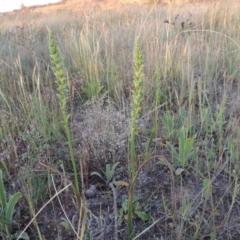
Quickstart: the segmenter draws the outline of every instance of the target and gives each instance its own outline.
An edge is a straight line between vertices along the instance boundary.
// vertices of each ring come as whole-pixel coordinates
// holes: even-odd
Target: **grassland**
[[[3,187],[0,180],[0,239],[17,238],[21,232],[25,231],[25,239],[127,239],[178,239],[186,240],[240,239],[239,225],[240,113],[240,31],[239,2],[216,1],[175,4],[134,3],[86,2],[75,5],[72,1],[40,8],[33,8],[0,15],[0,168],[3,174]],[[4,202],[17,193],[12,220]]]

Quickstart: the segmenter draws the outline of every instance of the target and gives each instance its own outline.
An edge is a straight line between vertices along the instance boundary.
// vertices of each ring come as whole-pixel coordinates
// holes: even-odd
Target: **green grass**
[[[106,233],[105,240],[112,237],[152,239],[154,234],[159,238],[174,239],[199,239],[203,234],[213,239],[223,236],[227,239],[227,229],[231,226],[231,238],[237,238],[238,187],[239,161],[239,136],[240,56],[239,5],[237,1],[226,6],[226,1],[176,5],[159,5],[153,4],[140,6],[133,4],[114,9],[95,9],[65,14],[59,12],[35,15],[30,11],[20,15],[0,15],[0,36],[0,163],[8,196],[20,191],[28,206],[21,201],[16,205],[17,213],[24,210],[34,219],[32,228],[27,230],[28,234],[37,234],[40,238],[46,234],[46,229],[40,224],[43,220],[50,221],[49,206],[41,210],[40,217],[35,219],[37,211],[56,193],[50,175],[54,174],[58,192],[70,181],[75,186],[59,196],[62,208],[69,206],[66,212],[70,214],[69,219],[74,219],[74,230],[71,234],[72,239],[93,239],[93,225],[97,224],[102,232],[106,230],[103,219],[109,212],[114,212],[115,222],[122,202],[114,202],[127,194],[120,191],[120,185],[129,185],[129,197],[128,216],[121,216],[121,225],[116,226],[112,234]],[[110,211],[101,204],[92,209],[84,195],[84,191],[94,183],[103,196],[109,196],[108,191],[115,188],[119,196],[107,200]],[[100,173],[118,164],[107,181],[103,181],[91,172]],[[150,220],[144,221],[131,213],[145,210]],[[131,210],[131,199],[134,195],[139,197],[139,209]],[[67,221],[53,197],[51,208]],[[10,230],[16,232],[27,225],[27,220]],[[59,230],[55,236],[66,238],[65,232]],[[72,209],[76,209],[80,216],[78,220]],[[121,184],[109,187],[109,182]],[[51,30],[50,41],[46,26]],[[119,209],[112,210],[113,202]],[[39,161],[47,168],[39,167]],[[148,207],[144,209],[141,204],[146,203]],[[70,223],[66,221],[69,230]]]

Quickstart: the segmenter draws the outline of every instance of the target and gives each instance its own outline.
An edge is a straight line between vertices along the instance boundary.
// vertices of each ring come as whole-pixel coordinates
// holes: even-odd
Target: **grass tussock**
[[[0,203],[0,238],[11,239],[24,232],[24,238],[37,239],[214,239],[239,239],[238,222],[239,203],[238,199],[240,118],[239,106],[240,92],[239,82],[240,76],[240,58],[239,5],[238,1],[228,4],[224,1],[175,3],[161,4],[153,1],[142,5],[133,3],[114,8],[88,8],[74,12],[55,11],[53,15],[46,12],[21,11],[14,14],[1,14],[0,25],[0,163],[3,179],[0,194],[5,201]],[[10,207],[11,213],[6,214],[4,207],[16,192],[18,197]]]

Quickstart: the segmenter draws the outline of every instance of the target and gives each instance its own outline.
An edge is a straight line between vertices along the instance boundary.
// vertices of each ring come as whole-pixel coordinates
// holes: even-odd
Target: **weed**
[[[9,201],[7,201],[7,197],[5,188],[4,187],[2,172],[0,169],[0,232],[3,233],[5,232],[8,238],[11,239],[12,239],[13,235],[13,225],[15,224],[13,220],[13,215],[15,206],[18,201],[22,196],[23,195],[19,192],[9,197]],[[24,239],[29,239],[29,238],[27,234],[28,233],[22,232],[18,234],[21,234],[22,235]],[[18,233],[13,236],[16,237],[17,237]]]
[[[114,173],[115,175],[115,170],[117,166],[120,163],[119,162],[115,163],[112,167],[112,169],[109,163],[108,165],[107,163],[106,168],[104,175],[104,177],[100,174],[102,173],[96,172],[97,171],[91,173],[91,176],[95,175],[99,177],[107,183],[105,184],[109,184],[113,179]]]
[[[148,221],[150,217],[149,216],[144,210],[143,211],[140,203],[139,200],[140,199],[139,196],[134,195],[133,198],[133,205],[132,212],[133,210],[133,215],[135,215],[139,218],[144,221]],[[128,199],[126,195],[124,195],[122,196],[121,205],[121,209],[119,211],[119,218],[118,223],[120,224],[125,220],[123,219],[127,220],[128,210]]]
[[[187,138],[186,134],[186,130],[183,126],[180,130],[179,135],[178,144],[179,150],[177,151],[173,145],[169,142],[167,142],[167,146],[171,153],[174,158],[177,159],[178,163],[183,167],[187,165],[190,165],[190,162],[188,162],[192,159],[196,159],[196,152],[194,149],[194,140],[191,138]]]

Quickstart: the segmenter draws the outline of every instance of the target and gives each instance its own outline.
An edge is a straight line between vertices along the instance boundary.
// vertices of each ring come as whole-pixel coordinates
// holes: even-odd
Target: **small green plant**
[[[77,215],[73,215],[72,219],[71,220],[67,218],[63,217],[61,218],[62,222],[59,224],[62,226],[69,232],[71,232],[71,231],[75,232],[74,228],[75,230],[77,226]]]
[[[185,112],[183,108],[180,108],[179,115],[175,122],[174,116],[170,111],[166,111],[163,116],[163,128],[167,136],[166,137],[173,141],[175,140],[177,133],[181,127],[184,123],[184,120]]]
[[[13,195],[9,197],[9,201],[7,201],[7,197],[5,188],[4,188],[2,172],[0,169],[0,233],[4,233],[9,237],[7,238],[11,239],[14,237],[12,236],[13,230],[13,224],[14,226],[13,215],[15,206],[18,201],[22,196],[20,192],[18,192]],[[26,233],[22,233],[22,238],[27,239],[29,239]],[[13,236],[17,236],[16,234]]]
[[[91,176],[95,175],[99,177],[107,183],[105,184],[110,184],[108,183],[112,182],[114,174],[115,174],[115,170],[117,166],[120,163],[119,162],[115,163],[112,167],[112,169],[110,164],[106,164],[106,169],[104,175],[104,176],[100,173],[95,171],[91,173]]]
[[[133,206],[132,211],[133,215],[135,215],[139,218],[144,221],[148,221],[149,220],[149,216],[146,212],[142,210],[139,200],[139,196],[134,195],[133,198]],[[121,209],[119,211],[119,218],[118,223],[121,224],[124,220],[125,218],[127,221],[128,209],[128,199],[126,195],[123,195],[122,198],[121,205]]]
[[[106,168],[104,173],[102,174],[99,172],[94,171],[94,172],[91,173],[91,176],[93,176],[95,175],[101,178],[106,184],[110,186],[111,183],[112,185],[112,183],[116,186],[128,186],[129,184],[127,182],[119,180],[120,181],[115,181],[114,178],[115,171],[117,166],[118,166],[119,162],[118,162],[114,164],[113,164],[112,168],[110,164],[106,164]]]
[[[171,152],[173,156],[173,157],[177,159],[179,164],[183,167],[189,164],[189,160],[194,156],[196,155],[196,151],[194,149],[194,140],[191,138],[187,138],[186,133],[186,131],[184,127],[183,127],[180,129],[178,141],[179,148],[178,152],[175,148],[170,142],[167,142],[167,146],[168,148]]]

